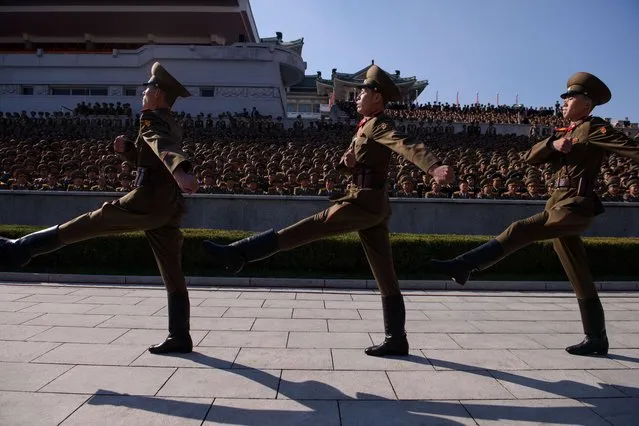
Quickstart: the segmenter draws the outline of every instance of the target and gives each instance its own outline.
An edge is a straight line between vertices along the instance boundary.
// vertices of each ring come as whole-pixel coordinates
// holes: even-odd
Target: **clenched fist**
[[[454,172],[452,167],[447,165],[443,165],[438,167],[430,169],[429,172],[438,184],[444,184],[451,183],[455,177]]]
[[[113,146],[114,146],[114,151],[118,153],[122,153],[128,151],[130,148],[129,143],[130,145],[130,143],[128,139],[125,135],[120,135],[115,138]]]
[[[181,166],[179,166],[173,171],[173,176],[182,191],[188,194],[195,193],[198,189],[198,183],[197,179],[195,175],[189,173],[185,173]]]
[[[567,138],[563,137],[556,140],[552,143],[554,149],[563,153],[568,153],[571,151],[572,147],[572,138]]]
[[[356,164],[356,159],[355,154],[352,148],[349,148],[346,152],[342,157],[342,161],[343,160],[345,165],[349,168],[353,168]]]

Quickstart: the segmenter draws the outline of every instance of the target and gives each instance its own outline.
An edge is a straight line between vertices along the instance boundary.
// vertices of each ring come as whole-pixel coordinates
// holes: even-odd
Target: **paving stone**
[[[324,304],[327,309],[346,309],[350,310],[357,309],[380,310],[382,307],[381,300],[378,296],[376,301],[325,301]]]
[[[342,426],[358,426],[362,425],[373,426],[406,426],[439,425],[477,425],[462,405],[456,401],[355,401],[347,400],[339,402]]]
[[[58,424],[84,403],[89,396],[81,395],[53,394],[44,394],[20,392],[6,392],[4,391],[0,393],[0,424],[4,425],[45,426]],[[96,424],[94,423],[84,423],[87,424]]]
[[[406,331],[409,332],[450,333],[464,333],[479,332],[479,329],[467,321],[446,321],[429,320],[425,321],[406,321]]]
[[[154,395],[174,372],[174,368],[108,366],[79,365],[74,367],[63,375],[54,380],[42,389],[42,392],[58,392],[88,394],[124,393],[138,395]],[[51,367],[53,365],[45,365]]]
[[[545,333],[549,334],[553,331],[545,325],[532,321],[471,321],[469,323],[481,331],[487,333],[518,333],[522,334],[529,333]]]
[[[58,303],[75,303],[81,300],[86,298],[88,296],[77,296],[61,294],[34,294],[27,297],[20,299],[21,302],[35,302]]]
[[[32,362],[52,364],[100,365],[128,365],[146,351],[148,347],[139,345],[133,346],[101,344],[89,344],[65,343],[37,358]]]
[[[326,320],[316,319],[267,319],[257,318],[251,330],[254,331],[327,331],[327,324]]]
[[[613,360],[627,368],[635,369],[639,368],[639,349],[615,349],[609,353],[607,357]]]
[[[537,311],[532,310],[528,311],[487,311],[494,319],[505,321],[543,321],[547,320],[562,321],[574,321],[577,317],[575,312],[566,310],[558,311]]]
[[[0,341],[0,361],[9,362],[28,362],[34,359],[56,347],[59,345],[55,343],[39,342],[5,341]]]
[[[204,423],[205,426],[235,424],[269,426],[295,426],[299,425],[318,426],[340,426],[340,419],[337,402],[333,401],[303,401],[256,399],[229,399],[217,398],[211,408]]]
[[[265,301],[263,305],[264,308],[290,308],[297,309],[301,308],[314,309],[323,309],[325,308],[324,304],[325,302],[321,300],[277,300],[271,299]]]
[[[159,343],[165,340],[168,334],[168,330],[150,329],[133,329],[125,332],[119,337],[111,342],[112,345],[144,345],[146,346]],[[194,345],[196,345],[203,339],[207,332],[205,331],[191,330],[190,334]]]
[[[585,399],[582,401],[586,407],[588,407],[611,424],[615,426],[636,426],[639,415],[639,398],[596,398],[592,399]]]
[[[280,374],[279,370],[234,369],[226,370],[206,368],[180,368],[167,382],[158,393],[158,396],[187,397],[260,398],[266,398],[275,399],[277,392]]]
[[[396,371],[387,373],[398,398],[402,400],[409,400],[424,399],[428,400],[445,399],[509,399],[514,398],[503,386],[486,372],[480,371],[471,372],[467,371],[420,371],[402,372]]]
[[[384,357],[373,357],[366,355],[362,349],[332,349],[334,370],[349,370],[354,371],[358,370],[379,371],[415,371],[422,370],[433,371],[433,367],[425,356],[418,350],[411,350],[408,356]]]
[[[18,325],[26,323],[26,322],[44,315],[43,313],[19,312],[0,312],[0,325]]]
[[[9,285],[0,282],[0,292],[14,293],[18,294],[47,295],[66,295],[74,292],[75,288],[66,286],[60,287],[47,285],[33,284]]]
[[[230,330],[249,331],[256,321],[260,321],[260,319],[256,320],[253,318],[220,318],[198,317],[192,317],[190,322],[192,330],[221,330],[232,331]]]
[[[0,325],[0,340],[25,340],[42,332],[52,327],[47,326],[37,326],[15,325]]]
[[[364,348],[369,346],[373,343],[370,338],[368,333],[359,333],[317,332],[299,332],[291,331],[288,340],[287,348]]]
[[[527,364],[507,350],[503,349],[462,349],[458,350],[434,349],[421,350],[429,360],[436,370],[523,370],[531,368]]]
[[[587,371],[597,378],[600,385],[612,385],[626,396],[639,397],[639,370],[633,369],[635,370],[589,370]],[[598,395],[592,396],[588,395],[583,397],[604,397],[608,395]]]
[[[337,309],[312,309],[298,308],[293,310],[293,318],[306,318],[311,319],[315,318],[322,319],[361,319],[360,315],[357,310]]]
[[[232,368],[280,369],[329,370],[333,368],[330,349],[301,349],[279,348],[242,348],[239,353]]]
[[[156,314],[161,308],[157,306],[149,305],[136,305],[132,306],[128,305],[97,305],[85,312],[88,314],[92,314],[127,315],[133,315],[148,316]],[[76,305],[80,307],[84,305]],[[76,306],[75,304],[70,306]]]
[[[75,296],[102,296],[119,297],[123,296],[130,295],[131,291],[130,289],[117,288],[111,287],[84,287],[86,288],[81,288],[74,291],[68,294]]]
[[[260,299],[264,300],[271,299],[286,300],[290,300],[295,299],[295,292],[273,292],[269,291],[265,292],[257,291],[251,292],[243,292],[239,295],[239,299]]]
[[[328,330],[331,332],[370,332],[383,331],[383,322],[380,320],[336,320],[328,319]]]
[[[442,303],[430,302],[425,301],[423,302],[406,302],[405,307],[407,311],[414,310],[418,310],[428,312],[438,312],[442,311],[445,312],[450,312],[450,309],[446,305]]]
[[[56,314],[53,313],[49,314],[44,314],[37,317],[24,323],[24,325],[38,325],[61,326],[94,327],[106,321],[113,317],[110,315],[94,315],[72,314]]]
[[[332,293],[320,292],[297,292],[295,299],[298,300],[317,300],[350,301],[354,298],[349,294]]]
[[[4,302],[15,301],[27,297],[27,295],[25,294],[15,293],[6,293],[2,291],[2,286],[0,282],[0,301]]]
[[[577,356],[571,355],[562,349],[539,349],[537,350],[511,350],[511,353],[515,355],[527,364],[534,369],[544,370],[559,369],[567,370],[572,369],[582,370],[585,369],[619,369],[626,368],[622,363],[606,357]]]
[[[102,321],[98,326],[98,328],[127,328],[150,329],[168,329],[168,321],[166,317],[154,316],[132,315],[115,315],[109,317],[109,319]]]
[[[553,399],[541,399],[537,400],[516,400],[462,401],[463,405],[473,417],[480,426],[499,425],[503,424],[522,426],[546,425],[605,426],[609,424],[579,401],[568,399],[557,400]]]
[[[85,313],[94,309],[98,306],[96,305],[89,305],[62,303],[39,303],[35,304],[31,304],[31,306],[21,310],[21,312],[50,313],[74,314],[78,314]]]
[[[286,347],[288,332],[284,331],[271,332],[269,331],[219,331],[210,331],[206,336],[198,345],[202,346],[231,347]]]
[[[121,296],[90,296],[86,298],[77,302],[81,304],[87,303],[88,304],[103,304],[126,305],[135,305],[144,299],[139,297]]]
[[[119,395],[96,395],[68,418],[61,426],[83,426],[87,425],[122,426],[138,425],[161,426],[200,425],[211,405],[213,399],[177,398],[161,398],[145,396]]]
[[[359,319],[360,317],[364,320],[383,320],[383,311],[378,309],[377,310],[363,309],[359,309],[354,312],[359,312],[359,317],[354,319]],[[406,310],[406,320],[428,320],[429,318],[422,311],[416,310]],[[331,318],[334,319],[340,319],[338,318]]]
[[[291,318],[293,313],[293,308],[247,308],[231,307],[224,313],[224,317],[235,318]]]
[[[239,351],[239,348],[223,348],[201,347],[195,347],[193,352],[186,354],[173,354],[169,356],[160,356],[152,354],[146,351],[130,365],[135,366],[175,367],[185,368],[200,368],[205,367],[227,369],[231,367]]]
[[[544,349],[543,345],[528,336],[512,334],[494,334],[482,333],[460,334],[451,334],[448,335],[464,349]]]
[[[279,389],[278,399],[292,399],[296,400],[305,399],[341,400],[346,399],[395,399],[395,395],[385,373],[377,371],[358,371],[284,370],[282,374],[282,378]]]
[[[30,307],[36,304],[32,302],[26,302],[6,301],[0,301],[0,312],[16,312]]]
[[[264,304],[264,300],[254,299],[232,299],[217,298],[213,299],[206,299],[198,306],[211,306],[234,307],[260,307]],[[275,307],[273,306],[264,306],[267,307]]]
[[[58,342],[65,343],[109,343],[125,333],[128,329],[114,328],[106,328],[102,329],[98,328],[68,327],[52,327],[44,331],[27,339],[31,341]]]
[[[426,317],[431,320],[438,321],[451,320],[456,321],[483,320],[490,321],[496,319],[489,312],[483,311],[449,311],[451,310],[431,311],[427,310],[423,312]],[[509,312],[507,311],[497,311],[500,312]]]
[[[73,367],[74,366],[24,363],[0,362],[0,390],[7,391],[28,391],[35,392]]]
[[[624,397],[623,393],[583,370],[538,370],[534,371],[520,371],[514,372],[494,371],[490,373],[518,399],[566,398]],[[612,370],[622,372],[621,370]],[[598,372],[603,370],[595,370]]]
[[[460,347],[449,335],[441,333],[410,333],[407,335],[410,347],[414,349],[460,349]],[[384,339],[384,333],[369,333],[374,343],[381,343]]]

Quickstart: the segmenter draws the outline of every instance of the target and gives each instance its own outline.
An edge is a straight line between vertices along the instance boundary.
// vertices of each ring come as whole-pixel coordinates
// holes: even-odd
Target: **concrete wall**
[[[488,235],[496,235],[512,222],[543,211],[544,201],[455,200],[392,199],[393,213],[390,224],[391,232],[402,233]],[[183,221],[183,227],[257,231],[273,228],[280,229],[330,206],[330,202],[323,197],[241,196],[233,195],[198,195],[186,196],[188,211]],[[116,194],[18,191],[0,191],[0,224],[17,224],[47,226],[66,221],[76,216],[99,208],[102,203],[117,199]],[[639,237],[639,205],[626,203],[608,203],[604,214],[597,217],[593,225],[584,235],[591,236]]]

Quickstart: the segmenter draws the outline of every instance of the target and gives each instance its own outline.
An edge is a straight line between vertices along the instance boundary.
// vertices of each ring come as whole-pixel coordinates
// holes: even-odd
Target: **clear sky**
[[[454,103],[458,91],[461,104],[473,103],[478,91],[480,103],[495,103],[498,92],[500,104],[514,104],[518,93],[520,103],[536,107],[554,105],[565,88],[568,77],[579,70],[594,73],[610,87],[613,96],[609,103],[595,109],[595,115],[617,119],[628,117],[632,122],[639,122],[639,0],[351,0],[250,0],[260,37],[270,37],[280,30],[285,41],[304,37],[303,57],[307,64],[307,76],[319,71],[330,79],[331,68],[337,68],[338,72],[354,72],[370,64],[371,60],[390,73],[400,69],[402,76],[428,80],[430,84],[418,99],[420,103],[434,101],[437,93],[439,101]]]

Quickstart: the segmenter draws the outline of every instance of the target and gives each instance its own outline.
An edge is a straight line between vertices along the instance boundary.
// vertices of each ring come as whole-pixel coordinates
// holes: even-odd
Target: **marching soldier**
[[[190,174],[191,164],[180,148],[182,131],[170,115],[170,109],[177,98],[190,96],[189,92],[157,62],[153,65],[151,77],[144,92],[139,135],[134,144],[121,135],[114,140],[114,150],[138,166],[137,188],[115,201],[105,203],[98,209],[59,225],[12,240],[0,237],[0,264],[24,266],[34,257],[57,250],[67,245],[100,236],[138,230],[144,230],[153,251],[168,294],[168,310],[169,334],[165,342],[149,347],[150,353],[192,352],[192,342],[189,331],[189,300],[185,280],[181,266],[181,252],[183,240],[179,227],[184,208],[184,202],[181,192],[194,193],[197,188],[197,181],[194,175]]]
[[[361,240],[371,268],[381,293],[386,337],[382,344],[366,348],[365,353],[372,356],[407,355],[409,347],[405,331],[405,309],[394,267],[389,237],[388,222],[391,213],[386,178],[392,151],[397,152],[442,183],[452,180],[452,169],[447,166],[441,166],[440,160],[430,153],[424,144],[396,131],[393,120],[383,114],[385,102],[399,100],[400,92],[387,73],[374,64],[368,70],[357,100],[357,109],[364,117],[360,122],[351,144],[343,155],[339,164],[339,171],[351,176],[351,183],[345,196],[334,200],[335,204],[325,210],[277,232],[272,229],[225,246],[208,241],[204,243],[206,251],[219,261],[224,263],[238,273],[246,263],[264,259],[280,251],[289,250],[331,236],[357,230]]]
[[[536,144],[525,155],[525,160],[531,164],[542,164],[550,161],[556,171],[554,185],[555,189],[543,212],[512,224],[496,238],[483,245],[450,260],[431,260],[435,269],[452,277],[454,281],[462,285],[468,280],[471,273],[491,266],[509,254],[535,241],[552,239],[554,248],[572,285],[577,298],[586,338],[581,343],[565,348],[569,353],[577,355],[607,354],[609,346],[605,328],[604,312],[588,266],[585,249],[580,235],[589,228],[595,216],[604,212],[603,205],[593,190],[595,181],[605,152],[610,152],[639,161],[639,145],[602,119],[590,115],[595,106],[607,103],[611,97],[611,92],[601,80],[592,74],[580,72],[570,77],[567,83],[567,91],[560,96],[564,99],[563,116],[571,122],[569,127],[555,130],[554,135]]]

